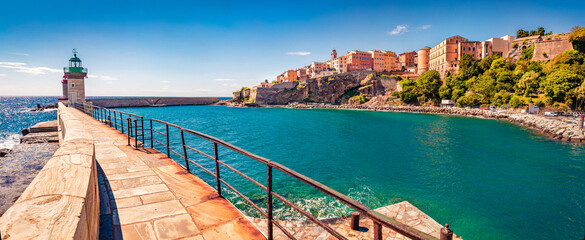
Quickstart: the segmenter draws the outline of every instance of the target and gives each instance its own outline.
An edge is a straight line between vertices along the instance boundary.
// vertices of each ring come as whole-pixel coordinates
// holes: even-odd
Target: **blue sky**
[[[460,35],[472,40],[483,40],[508,34],[514,35],[519,27],[528,30],[543,26],[547,31],[566,32],[576,25],[585,26],[585,1],[538,1],[492,2],[484,1],[470,2],[402,1],[397,3],[388,1],[294,1],[287,2],[264,1],[104,1],[0,1],[0,95],[43,95],[56,96],[61,94],[60,78],[74,47],[91,75],[86,81],[87,96],[230,96],[231,92],[243,86],[252,86],[265,79],[272,79],[283,71],[308,65],[312,61],[328,60],[331,48],[336,48],[340,54],[356,49],[363,50],[377,49],[393,51],[399,53],[437,44],[445,38],[454,35]]]

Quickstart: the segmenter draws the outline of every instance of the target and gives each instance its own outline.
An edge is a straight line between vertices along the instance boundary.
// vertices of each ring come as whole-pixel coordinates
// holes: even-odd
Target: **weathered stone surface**
[[[78,112],[59,103],[59,121],[63,148],[57,151],[22,194],[16,202],[0,219],[0,228],[3,238],[22,239],[94,239],[98,236],[99,202],[97,173],[93,153],[93,139],[81,121],[74,116]]]
[[[113,214],[114,216],[114,224],[119,225],[131,224],[133,223],[151,220],[153,219],[174,216],[172,215],[186,214],[187,212],[181,204],[176,200],[172,200],[163,202],[155,203],[133,207],[118,209],[114,210]],[[119,222],[116,222],[116,219],[119,219]]]
[[[154,220],[155,231],[157,235],[158,239],[175,239],[194,235],[199,234],[199,230],[189,215],[185,214],[186,215],[180,215],[155,221]]]

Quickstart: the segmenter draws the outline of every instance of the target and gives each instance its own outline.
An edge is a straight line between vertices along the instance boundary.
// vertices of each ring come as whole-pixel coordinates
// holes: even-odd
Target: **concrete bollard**
[[[359,230],[359,212],[353,212],[350,217],[350,225],[352,230]]]
[[[445,227],[440,229],[440,240],[452,240],[453,238],[453,232],[450,228],[449,230],[449,224],[445,224]]]
[[[584,126],[584,117],[585,117],[582,113],[579,117],[579,119],[578,123],[579,129],[581,129],[582,130]]]

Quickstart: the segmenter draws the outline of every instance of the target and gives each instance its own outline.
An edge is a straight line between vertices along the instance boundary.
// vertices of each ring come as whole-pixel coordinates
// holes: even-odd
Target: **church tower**
[[[337,53],[335,49],[333,49],[331,53],[331,60],[335,60],[333,59],[337,58]]]
[[[64,84],[67,84],[67,87],[63,89],[64,98],[67,98],[69,103],[78,103],[85,102],[85,89],[84,82],[87,75],[87,69],[82,67],[82,63],[81,59],[77,57],[77,53],[76,49],[73,50],[74,56],[69,59],[69,67],[65,67],[64,71],[66,79],[64,77]]]

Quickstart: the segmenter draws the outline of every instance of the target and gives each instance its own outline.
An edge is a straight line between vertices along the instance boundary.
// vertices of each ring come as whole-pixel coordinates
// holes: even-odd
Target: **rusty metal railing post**
[[[121,112],[120,114],[120,119],[121,131],[124,135],[124,128],[123,121],[124,123],[123,119],[123,116]]]
[[[170,159],[170,152],[169,137],[169,125],[167,124],[165,124],[166,128],[166,145],[167,151],[167,155]]]
[[[143,149],[145,144],[144,131],[144,123],[143,119],[144,121],[143,117],[140,117],[141,123],[141,131],[142,139]]]
[[[374,221],[374,240],[382,240],[383,236],[382,235],[382,225],[379,223]]]
[[[153,126],[152,119],[150,119],[150,144],[151,148],[155,149],[154,148],[153,141]]]
[[[350,225],[352,230],[359,230],[359,221],[360,213],[358,212],[352,212],[351,215],[350,221]]]
[[[114,122],[114,127],[117,131],[118,127],[118,122],[116,117],[116,113],[114,110],[114,118],[113,116]]]
[[[272,240],[273,238],[273,222],[272,224],[273,218],[273,214],[272,193],[272,167],[268,165],[267,166],[267,217],[268,222],[267,226],[268,228],[267,230],[268,240]]]
[[[131,146],[130,140],[131,134],[131,122],[130,118],[127,118],[127,125],[128,129],[127,133],[128,139],[128,146]]]
[[[218,147],[217,143],[214,142],[214,157],[216,173],[216,177],[217,191],[219,196],[222,196],[221,192],[220,175],[219,164],[218,151]]]
[[[107,110],[108,114],[107,119],[107,124],[111,127],[112,127],[111,114],[111,110],[109,109]]]
[[[138,134],[138,129],[137,122],[138,124],[138,119],[135,119],[133,125],[134,123],[134,132],[133,136],[134,134],[135,144],[135,149],[138,149],[138,139],[137,132]]]
[[[183,129],[180,129],[181,133],[181,138],[183,150],[185,161],[185,166],[187,171],[190,172],[190,169],[187,154],[185,142],[184,136],[184,132]]]
[[[449,228],[449,224],[445,224],[445,227],[441,228],[440,233],[440,240],[452,240],[453,236],[453,231]]]

